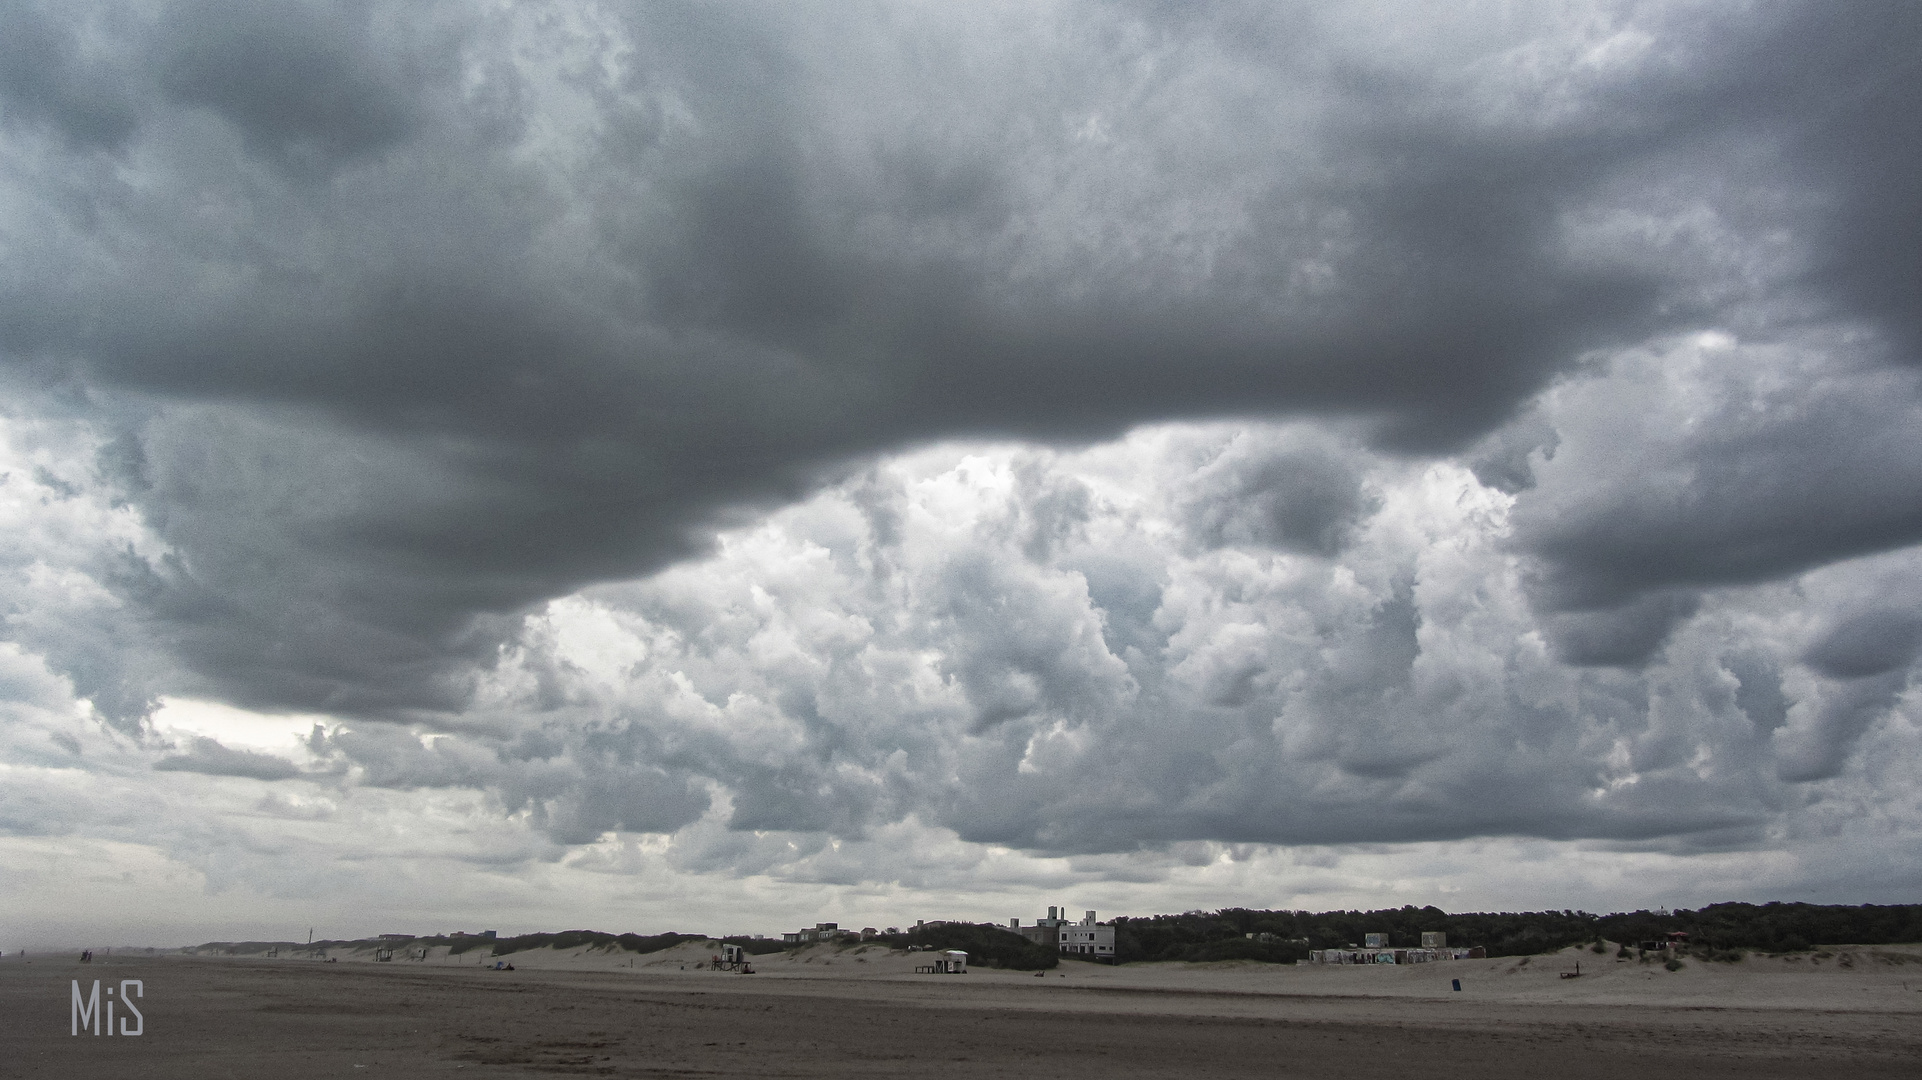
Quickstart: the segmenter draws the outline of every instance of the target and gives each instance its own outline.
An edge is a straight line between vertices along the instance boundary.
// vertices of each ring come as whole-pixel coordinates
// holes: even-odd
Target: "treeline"
[[[969,965],[1028,971],[1051,969],[1057,966],[1061,958],[1058,949],[1040,945],[999,925],[950,922],[937,926],[922,926],[902,934],[884,935],[877,940],[893,948],[919,947],[925,950],[962,950],[967,952]]]
[[[1371,911],[1300,912],[1240,909],[1116,919],[1116,951],[1119,962],[1174,960],[1194,961],[1240,959],[1285,963],[1306,958],[1309,950],[1361,946],[1369,933],[1386,933],[1391,948],[1418,947],[1423,931],[1444,931],[1451,946],[1483,946],[1491,956],[1534,954],[1593,940],[1598,917],[1578,911],[1555,912],[1450,914],[1436,907],[1409,907]]]
[[[368,939],[316,941],[310,944],[287,942],[211,942],[187,950],[239,955],[251,955],[280,950],[295,952],[385,948],[414,949],[446,945],[451,956],[484,949],[491,955],[500,956],[542,948],[562,950],[583,946],[619,949],[638,954],[658,952],[685,942],[718,940],[742,946],[750,954],[765,954],[782,950],[781,941],[734,936],[717,939],[705,935],[670,932],[655,935],[619,934],[587,930],[571,930],[559,932],[526,934],[505,938],[492,938],[475,935],[426,935],[402,940]]]
[[[1607,940],[1631,943],[1659,938],[1672,930],[1687,932],[1691,946],[1723,950],[1747,949],[1775,952],[1798,951],[1824,945],[1872,945],[1922,942],[1922,905],[1893,905],[1829,906],[1798,903],[1722,903],[1692,911],[1679,910],[1665,916],[1642,912],[1611,915],[1599,920]]]
[[[1721,950],[1794,951],[1832,944],[1889,944],[1922,941],[1922,905],[1844,906],[1773,903],[1762,905],[1727,903],[1663,914],[1642,911],[1601,916],[1575,910],[1510,913],[1448,913],[1434,907],[1314,913],[1239,909],[1115,919],[1117,961],[1196,961],[1239,959],[1284,963],[1307,957],[1308,950],[1360,946],[1368,933],[1384,933],[1393,948],[1418,948],[1423,931],[1443,931],[1450,946],[1481,946],[1492,956],[1530,955],[1603,940],[1627,944],[1662,939],[1675,930],[1688,933],[1691,946]]]
[[[616,948],[638,954],[658,952],[682,943],[717,940],[742,946],[749,954],[764,954],[779,951],[783,947],[779,940],[758,939],[747,936],[733,936],[716,939],[706,935],[669,932],[655,935],[621,934],[584,930],[573,930],[553,933],[535,933],[500,939],[489,939],[472,936],[420,938],[411,943],[413,947],[428,945],[449,945],[450,954],[456,955],[485,946],[491,946],[491,955],[501,956],[541,948],[566,949],[584,946],[596,946],[608,949]]]
[[[416,944],[450,944],[450,953],[457,954],[486,945],[492,945],[491,955],[500,956],[541,948],[566,949],[584,946],[615,947],[638,954],[657,952],[685,942],[697,942],[711,940],[704,935],[690,935],[671,932],[655,935],[619,934],[582,930],[552,933],[535,933],[500,939],[465,937],[454,939],[420,939]]]
[[[1117,962],[1246,960],[1284,964],[1307,957],[1308,950],[1360,946],[1369,933],[1385,933],[1392,948],[1418,948],[1423,931],[1443,931],[1450,947],[1481,946],[1491,957],[1529,955],[1603,941],[1633,945],[1681,931],[1694,950],[1790,952],[1830,945],[1874,945],[1922,942],[1922,905],[1856,906],[1725,903],[1667,913],[1641,911],[1601,916],[1579,911],[1451,914],[1434,907],[1322,912],[1237,909],[1115,919]],[[485,947],[497,956],[546,947],[564,949],[587,945],[645,954],[710,937],[670,932],[649,936],[575,930],[495,939],[473,936],[426,936],[392,944],[374,940],[296,942],[210,942],[189,950],[247,955],[276,950],[303,951],[399,945],[404,948],[446,945],[454,955]],[[965,949],[971,964],[1020,970],[1054,968],[1064,956],[995,924],[946,923],[879,939],[891,948]],[[718,940],[740,945],[753,955],[783,949],[778,940],[733,936]]]

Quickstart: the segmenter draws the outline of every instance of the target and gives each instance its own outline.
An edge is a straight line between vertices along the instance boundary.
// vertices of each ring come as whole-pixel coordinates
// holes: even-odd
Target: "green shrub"
[[[1664,965],[1665,969],[1671,972],[1679,971],[1685,966],[1679,959],[1671,958]]]

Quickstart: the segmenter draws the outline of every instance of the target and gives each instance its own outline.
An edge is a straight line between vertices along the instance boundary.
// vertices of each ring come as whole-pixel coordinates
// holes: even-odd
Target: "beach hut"
[[[967,952],[959,950],[947,950],[936,955],[931,964],[916,965],[915,972],[923,974],[967,974]]]

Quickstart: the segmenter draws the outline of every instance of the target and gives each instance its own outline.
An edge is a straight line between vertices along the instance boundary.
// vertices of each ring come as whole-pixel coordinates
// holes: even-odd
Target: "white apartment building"
[[[1099,923],[1095,911],[1087,911],[1081,922],[1068,922],[1064,909],[1049,907],[1047,918],[1039,919],[1033,927],[1021,927],[1019,918],[1011,920],[1009,929],[1039,944],[1056,946],[1060,952],[1113,961],[1115,957],[1115,928],[1112,923]]]

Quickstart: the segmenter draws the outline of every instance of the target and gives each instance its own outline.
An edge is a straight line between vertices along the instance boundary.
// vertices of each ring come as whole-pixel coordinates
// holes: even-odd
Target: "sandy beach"
[[[1855,1077],[1922,1076],[1922,947],[1862,947],[1728,964],[1688,962],[1680,971],[1573,950],[1559,955],[1397,967],[1336,968],[1233,964],[1094,965],[1070,962],[1042,975],[977,969],[960,976],[914,975],[915,956],[873,946],[819,947],[758,957],[754,976],[697,969],[711,951],[693,944],[645,956],[589,949],[512,953],[512,973],[436,949],[423,961],[371,962],[371,953],[336,950],[337,963],[286,957],[113,954],[84,965],[68,955],[0,958],[1,1073],[10,1077],[616,1076],[873,1076],[1568,1077],[1797,1077],[1847,1068]],[[72,1036],[71,982],[142,981],[140,1037]]]

